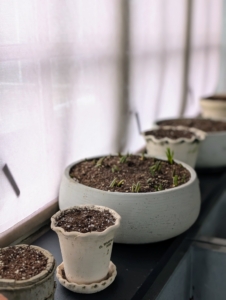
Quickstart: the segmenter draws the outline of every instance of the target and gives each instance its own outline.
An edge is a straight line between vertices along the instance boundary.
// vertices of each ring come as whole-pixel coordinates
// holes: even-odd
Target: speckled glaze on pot
[[[45,270],[29,279],[25,280],[0,279],[0,295],[1,293],[10,300],[29,300],[33,299],[37,300],[41,300],[45,299],[50,300],[54,300],[54,295],[56,284],[54,281],[54,276],[56,267],[54,258],[52,254],[48,251],[44,249],[37,246],[29,245],[33,248],[43,253],[48,259],[47,265]],[[21,244],[14,247],[27,247],[28,245]],[[7,248],[2,249],[8,249]]]
[[[98,282],[102,280],[107,276],[109,268],[110,260],[115,232],[119,227],[121,218],[119,214],[107,207],[94,205],[83,205],[89,208],[102,211],[106,209],[110,211],[110,213],[116,218],[115,224],[107,228],[101,232],[94,231],[89,233],[83,233],[75,231],[67,232],[62,227],[55,227],[56,219],[63,211],[59,211],[51,217],[51,228],[58,234],[64,265],[65,273],[68,281],[79,284],[84,283],[90,284],[88,283]],[[70,208],[79,208],[84,207],[81,205],[74,206]]]
[[[69,176],[69,170],[79,161],[73,163],[66,168],[61,183],[59,197],[59,203],[60,209],[65,209],[74,205],[85,204],[91,204],[104,205],[113,209],[121,215],[122,219],[120,228],[116,233],[114,241],[118,243],[141,244],[162,241],[171,238],[180,234],[189,228],[194,223],[198,216],[200,209],[200,203],[201,203],[199,186],[196,173],[191,167],[184,163],[177,161],[183,165],[190,172],[191,176],[190,180],[186,183],[180,186],[170,189],[162,191],[145,193],[131,193],[109,192],[89,187],[76,182]],[[96,157],[91,159],[98,159]]]
[[[226,120],[226,95],[212,95],[214,96],[204,97],[200,99],[200,103],[202,111],[202,117],[205,118],[209,118],[217,120]],[[214,97],[214,99],[210,99]],[[216,98],[220,97],[219,98],[219,99]],[[223,97],[224,99],[224,100],[222,99]]]
[[[182,130],[187,130],[195,134],[195,135],[190,138],[185,138],[181,137],[176,139],[171,139],[167,137],[162,138],[158,139],[153,135],[146,135],[144,131],[143,136],[146,141],[146,148],[149,155],[153,157],[159,156],[160,157],[166,157],[166,151],[169,147],[174,153],[174,158],[184,162],[194,168],[197,158],[201,142],[205,139],[206,133],[197,129],[193,128],[188,128],[181,126],[161,126],[161,129]],[[158,130],[158,128],[154,128],[153,130]]]

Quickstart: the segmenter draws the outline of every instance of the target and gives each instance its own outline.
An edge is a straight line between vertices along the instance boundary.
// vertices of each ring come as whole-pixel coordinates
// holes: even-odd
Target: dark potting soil
[[[215,95],[217,96],[212,96],[204,98],[204,100],[209,100],[222,101],[226,101],[226,95]]]
[[[87,186],[110,192],[125,192],[129,193],[134,192],[154,192],[172,188],[186,183],[190,178],[190,172],[181,165],[174,162],[171,164],[167,161],[157,159],[143,156],[128,155],[130,156],[110,156],[101,158],[98,160],[86,160],[77,164],[70,169],[70,176],[76,181]]]
[[[170,120],[158,121],[157,124],[160,125],[165,126],[163,125],[178,126],[193,127],[204,131],[207,132],[215,132],[226,131],[226,122],[222,121],[218,121],[209,119],[174,119]]]
[[[107,210],[101,211],[84,207],[85,208],[73,209],[69,209],[64,211],[57,217],[55,226],[60,227],[62,227],[65,231],[69,232],[73,231],[77,231],[82,233],[86,233],[95,231],[100,232],[104,231],[105,229],[115,224],[115,219],[111,213]]]
[[[152,130],[145,132],[145,135],[151,135],[155,137],[157,139],[161,139],[167,137],[171,139],[175,140],[179,138],[185,138],[190,139],[193,137],[195,137],[195,134],[187,130],[183,130],[169,129],[164,129],[160,128],[158,129]]]
[[[20,280],[24,280],[29,279],[34,276],[40,273],[46,268],[47,264],[47,260],[48,260],[44,254],[28,245],[27,247],[18,247],[12,246],[6,249],[0,249],[0,278],[9,279]]]

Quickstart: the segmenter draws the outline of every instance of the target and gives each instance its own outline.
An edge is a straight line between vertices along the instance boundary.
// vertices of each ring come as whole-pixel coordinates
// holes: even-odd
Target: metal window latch
[[[7,164],[5,164],[2,169],[3,171],[3,172],[11,185],[11,186],[16,194],[18,198],[20,194],[20,190],[10,170]]]

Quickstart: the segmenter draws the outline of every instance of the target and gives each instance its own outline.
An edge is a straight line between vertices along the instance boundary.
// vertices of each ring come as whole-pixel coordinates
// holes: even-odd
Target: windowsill
[[[5,247],[11,245],[18,244],[23,242],[24,243],[27,241],[32,242],[36,237],[37,239],[37,234],[43,233],[43,228],[49,227],[50,218],[58,209],[58,199],[54,199],[54,200],[50,202],[46,205],[25,219],[1,234],[0,239],[0,247]]]

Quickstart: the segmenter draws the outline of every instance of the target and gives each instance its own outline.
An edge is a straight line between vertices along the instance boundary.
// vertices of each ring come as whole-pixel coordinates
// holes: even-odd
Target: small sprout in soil
[[[113,173],[117,171],[119,171],[119,170],[118,166],[114,165],[111,170],[112,170]]]
[[[131,190],[133,193],[138,193],[140,190],[140,186],[141,188],[140,183],[141,182],[137,182],[137,183],[132,185]]]
[[[125,163],[126,162],[128,157],[129,157],[129,153],[123,156],[121,156],[119,163]]]
[[[103,161],[105,158],[106,157],[103,157],[99,159],[96,164],[95,167],[100,167],[102,165]]]
[[[161,169],[161,161],[158,161],[155,163],[156,167],[156,171],[160,171]]]
[[[185,183],[185,174],[183,174],[182,178],[181,182],[182,180],[182,183]]]
[[[142,160],[142,161],[146,159],[145,155],[145,151],[143,151],[141,155],[140,160]]]
[[[147,183],[150,183],[152,180],[152,178],[149,178],[147,181]]]
[[[160,191],[164,189],[162,184],[159,184],[158,189],[158,191]]]
[[[119,187],[123,184],[124,184],[125,180],[123,179],[121,180],[117,183],[118,188]]]
[[[172,164],[174,163],[173,156],[174,158],[174,151],[171,151],[170,148],[167,148],[166,153],[167,158],[169,163]]]
[[[175,187],[178,186],[178,175],[174,175],[176,176],[173,176],[173,184]]]
[[[154,176],[155,174],[155,172],[160,171],[161,167],[161,162],[159,161],[157,161],[154,165],[149,168],[152,175]]]
[[[155,174],[155,165],[154,165],[149,168],[152,175],[153,177]]]
[[[109,187],[111,188],[117,185],[117,180],[118,179],[114,178]]]

